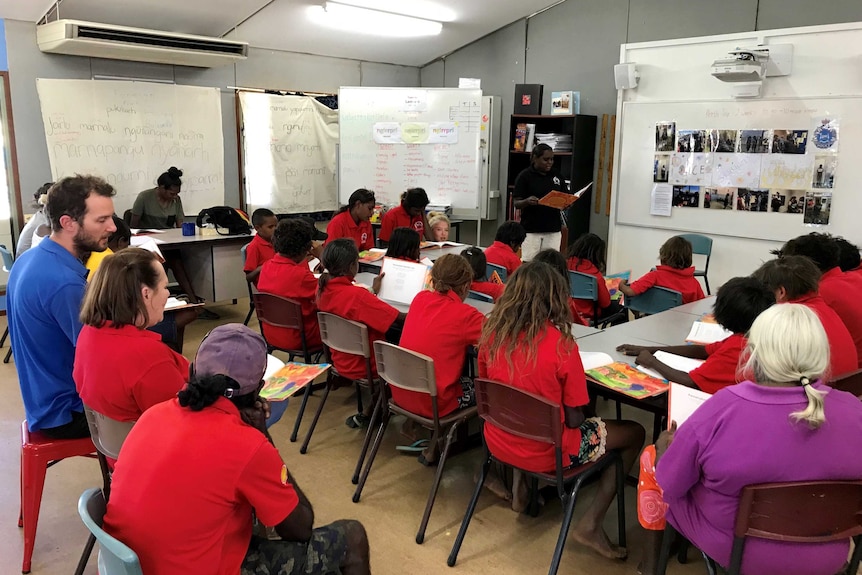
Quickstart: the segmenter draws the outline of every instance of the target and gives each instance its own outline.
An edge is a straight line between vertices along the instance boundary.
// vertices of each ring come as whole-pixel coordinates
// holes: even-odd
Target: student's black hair
[[[183,407],[187,407],[193,411],[200,411],[216,402],[221,397],[225,397],[226,390],[231,389],[241,390],[241,385],[231,377],[221,374],[213,374],[204,376],[192,376],[187,386],[177,393],[179,404]],[[239,408],[253,406],[259,394],[255,392],[228,398]]]
[[[773,293],[780,288],[785,288],[787,299],[794,300],[817,291],[821,274],[819,270],[812,260],[803,256],[784,256],[766,262],[751,275],[762,283]]]
[[[38,201],[41,197],[43,195],[47,194],[49,189],[55,184],[52,182],[47,182],[37,189],[37,190],[34,194],[34,199]]]
[[[131,232],[130,228],[122,218],[120,218],[115,214],[113,217],[113,222],[116,228],[115,232],[109,237],[108,242],[110,244],[116,244],[119,240],[123,239],[127,242],[130,242],[131,238]]]
[[[265,208],[257,208],[252,214],[252,225],[255,227],[262,225],[267,218],[272,217],[276,217],[273,211],[269,209]]]
[[[541,158],[546,151],[553,151],[553,148],[547,144],[541,143],[534,146],[531,155],[531,159]]]
[[[275,251],[279,254],[289,258],[296,258],[308,251],[311,245],[312,241],[313,232],[310,225],[304,220],[296,218],[288,218],[280,221],[276,227],[273,236],[273,244]]]
[[[718,289],[714,310],[715,320],[726,329],[734,333],[747,333],[756,318],[764,311],[775,303],[774,292],[770,290],[760,281],[752,277],[736,277],[729,280]]]
[[[402,201],[405,208],[416,208],[422,210],[430,203],[429,199],[425,190],[417,187],[408,189],[405,194]]]
[[[496,230],[495,240],[510,246],[516,251],[523,243],[526,238],[526,232],[524,228],[519,222],[511,221],[506,221]]]
[[[660,263],[676,269],[685,269],[692,266],[692,247],[690,242],[686,239],[680,236],[674,236],[667,240],[661,247],[659,253]]]
[[[338,213],[351,210],[357,202],[361,204],[376,202],[374,192],[364,188],[361,188],[354,191],[349,198],[347,204],[339,209]]]
[[[839,265],[842,271],[849,271],[854,270],[862,265],[862,258],[860,258],[860,254],[858,246],[857,246],[841,236],[836,236],[834,239],[839,251]]]
[[[547,248],[540,251],[533,257],[533,261],[537,261],[545,263],[553,267],[569,284],[569,276],[566,259],[558,250],[551,248]]]
[[[463,257],[469,262],[473,271],[473,281],[487,281],[487,260],[485,254],[479,247],[472,246],[463,250],[460,254]]]
[[[388,257],[400,258],[418,261],[420,252],[420,246],[421,242],[419,234],[414,229],[405,227],[400,227],[393,230],[389,240],[386,255]]]
[[[805,256],[812,260],[822,273],[839,265],[839,248],[832,236],[822,233],[813,232],[809,234],[800,236],[786,242],[781,249],[781,256]]]
[[[161,187],[168,188],[176,187],[179,188],[182,186],[182,182],[181,178],[183,175],[183,171],[177,168],[172,166],[165,172],[160,175],[157,180],[157,185]]]
[[[326,270],[320,277],[318,281],[319,291],[323,292],[331,278],[350,276],[353,272],[353,266],[358,262],[359,256],[358,249],[354,241],[350,238],[339,238],[328,243],[325,247],[321,255],[321,262]]]
[[[606,267],[606,244],[604,240],[597,235],[592,233],[587,233],[578,238],[568,249],[567,258],[577,258],[582,261],[586,261],[590,262],[603,274]]]

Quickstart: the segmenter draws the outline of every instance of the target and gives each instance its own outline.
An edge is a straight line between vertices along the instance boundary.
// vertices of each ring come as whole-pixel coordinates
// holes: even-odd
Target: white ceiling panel
[[[0,18],[27,21],[36,21],[43,16],[50,6],[54,5],[54,0],[0,0]]]

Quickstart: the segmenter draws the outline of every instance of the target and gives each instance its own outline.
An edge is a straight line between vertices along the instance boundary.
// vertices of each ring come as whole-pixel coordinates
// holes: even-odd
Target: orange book
[[[668,392],[668,382],[651,376],[640,371],[634,367],[624,362],[614,362],[614,363],[585,371],[586,376],[591,380],[610,389],[637,399],[642,399]]]

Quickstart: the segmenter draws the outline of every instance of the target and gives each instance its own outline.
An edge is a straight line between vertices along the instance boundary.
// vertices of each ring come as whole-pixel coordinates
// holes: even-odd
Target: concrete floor
[[[551,501],[536,518],[514,513],[505,503],[486,493],[482,496],[454,570],[447,567],[446,560],[470,496],[480,457],[478,449],[456,456],[448,462],[423,546],[413,541],[435,471],[418,464],[415,458],[396,453],[400,422],[390,426],[359,504],[350,501],[354,488],[350,480],[364,435],[343,425],[346,417],[355,411],[355,399],[349,390],[339,390],[331,395],[306,455],[299,454],[300,443],[290,443],[289,438],[299,401],[293,402],[282,420],[270,430],[289,469],[314,505],[318,526],[342,517],[361,520],[369,533],[373,572],[378,575],[465,574],[525,575],[546,573],[563,515],[558,501]],[[32,566],[33,574],[72,574],[88,534],[76,511],[77,499],[86,488],[100,486],[101,478],[97,461],[73,457],[48,470]],[[20,424],[24,416],[13,362],[0,366],[0,385],[6,392],[0,406],[0,575],[20,573],[24,537],[17,525],[19,495]],[[634,574],[641,555],[641,536],[635,508],[635,488],[629,487],[626,492],[629,559],[625,562],[611,562],[569,540],[563,555],[560,574]],[[204,334],[219,323],[241,322],[247,310],[247,299],[236,305],[213,308],[223,317],[219,322],[197,320],[187,328],[185,354],[191,360]],[[703,563],[693,559],[685,566],[672,562],[669,574],[704,573]],[[605,527],[615,541],[616,515],[613,503]],[[593,493],[589,486],[582,491],[575,518]],[[599,402],[600,413],[612,417],[612,404]],[[91,560],[86,573],[96,575],[95,559]],[[636,417],[637,412],[624,406],[624,416]],[[637,417],[649,429],[649,417]],[[306,415],[303,434],[312,415]],[[5,327],[5,317],[0,319],[0,331]],[[310,409],[316,408],[316,399],[310,400]],[[250,327],[257,328],[254,318]]]

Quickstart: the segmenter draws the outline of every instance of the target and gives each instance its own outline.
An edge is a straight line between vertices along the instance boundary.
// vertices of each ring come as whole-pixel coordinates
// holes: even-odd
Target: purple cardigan
[[[788,414],[804,408],[807,403],[803,390],[798,387],[765,387],[746,381],[721,390],[701,406],[678,430],[671,445],[657,465],[657,479],[668,507],[667,519],[691,542],[723,566],[729,564],[735,517],[742,488],[752,483],[840,479],[862,479],[862,402],[850,393],[833,390],[818,382],[815,387],[829,392],[824,398],[826,422],[817,430],[812,430],[804,423],[793,423]],[[747,575],[778,573],[785,575],[834,575],[846,561],[849,542],[803,545],[749,538],[746,542],[741,571]]]

